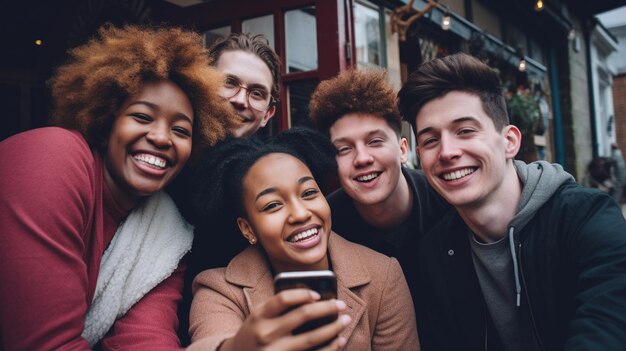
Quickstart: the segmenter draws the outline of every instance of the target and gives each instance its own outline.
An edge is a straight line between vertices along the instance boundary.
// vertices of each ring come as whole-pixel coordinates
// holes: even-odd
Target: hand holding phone
[[[288,289],[301,288],[309,289],[315,291],[320,294],[322,300],[337,299],[337,286],[335,274],[329,270],[320,270],[318,271],[300,271],[279,273],[274,279],[275,293]],[[319,327],[332,322],[336,320],[338,316],[334,315],[310,321],[293,330],[293,334],[298,334],[315,329]]]
[[[303,340],[308,340],[309,344],[317,344],[313,349],[317,349],[323,345],[331,345],[335,340],[340,348],[341,342],[345,343],[345,338],[340,338],[339,334],[351,319],[346,315],[341,318],[341,323],[337,322],[330,323],[323,331],[316,330],[308,332],[304,335],[294,335],[293,331],[294,327],[302,324],[311,314],[294,315],[293,318],[282,318],[286,310],[300,308],[305,304],[313,304],[320,307],[310,312],[318,316],[344,311],[346,307],[345,303],[334,301],[321,301],[311,293],[309,289],[290,289],[279,293],[283,296],[274,296],[259,304],[245,319],[236,334],[232,337],[225,340],[219,350],[228,351],[274,349],[280,349],[289,350],[302,349]]]

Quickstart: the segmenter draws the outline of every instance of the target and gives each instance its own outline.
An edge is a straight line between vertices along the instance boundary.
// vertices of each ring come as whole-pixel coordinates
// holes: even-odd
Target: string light
[[[451,23],[451,17],[447,11],[446,12],[442,18],[441,23],[441,28],[446,31],[450,29]]]
[[[525,72],[526,70],[526,60],[522,57],[519,62],[518,67],[519,71],[521,72]]]
[[[35,45],[40,46],[44,43],[43,42],[41,39],[36,39],[34,42]]]
[[[443,7],[444,11],[445,10],[444,14],[441,19],[441,26],[442,30],[446,31],[450,29],[451,23],[451,18],[448,6],[444,4]]]
[[[534,6],[534,9],[537,11],[542,11],[544,8],[544,4],[542,0],[537,0]]]

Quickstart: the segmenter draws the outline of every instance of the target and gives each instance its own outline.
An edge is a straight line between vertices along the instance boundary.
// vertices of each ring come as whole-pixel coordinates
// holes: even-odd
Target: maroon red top
[[[81,337],[84,317],[93,298],[102,256],[122,219],[128,214],[115,203],[103,179],[103,163],[97,152],[92,151],[80,133],[52,127],[37,129],[19,134],[0,143],[0,350],[90,350],[86,340]],[[108,350],[122,349],[149,350],[179,349],[176,308],[181,296],[184,269],[181,265],[172,275],[147,294],[121,318],[117,321],[101,342],[102,348]]]

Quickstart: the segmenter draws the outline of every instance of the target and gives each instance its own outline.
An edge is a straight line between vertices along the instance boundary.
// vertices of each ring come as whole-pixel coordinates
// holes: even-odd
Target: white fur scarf
[[[132,211],[126,220],[121,224],[102,258],[94,299],[85,317],[85,327],[82,335],[92,347],[104,336],[116,320],[123,315],[148,292],[172,274],[177,267],[181,258],[190,250],[193,239],[193,227],[183,219],[172,199],[163,191],[149,197],[142,205]]]

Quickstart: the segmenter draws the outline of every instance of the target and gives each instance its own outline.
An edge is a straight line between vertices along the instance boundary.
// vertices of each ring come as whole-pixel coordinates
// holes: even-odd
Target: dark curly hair
[[[309,106],[311,120],[318,130],[328,135],[331,127],[337,120],[349,113],[364,113],[382,117],[399,137],[401,133],[401,117],[397,108],[396,99],[396,93],[393,87],[387,83],[387,73],[383,70],[365,70],[349,69],[330,79],[321,82],[312,95]]]
[[[237,217],[246,217],[243,204],[243,181],[250,168],[263,156],[274,153],[286,153],[299,159],[310,169],[314,178],[320,180],[328,176],[334,176],[337,172],[337,166],[335,160],[336,149],[325,136],[315,130],[304,127],[294,127],[265,140],[257,138],[229,138],[217,144],[207,152],[192,174],[189,181],[187,198],[190,203],[191,216],[187,216],[194,224],[207,225],[207,221],[229,221],[234,224]]]
[[[185,92],[191,103],[194,111],[191,160],[195,158],[207,148],[226,136],[236,119],[226,101],[216,94],[222,83],[222,76],[209,66],[206,50],[199,34],[178,28],[154,28],[135,26],[119,28],[107,24],[100,28],[97,35],[86,44],[69,51],[69,62],[59,68],[48,83],[55,103],[53,124],[66,128],[80,131],[92,148],[102,151],[117,113],[127,99],[139,93],[147,81],[171,80]]]
[[[505,100],[499,77],[498,72],[474,57],[463,53],[458,53],[424,63],[414,72],[409,77],[398,94],[399,108],[405,119],[411,124],[413,131],[417,133],[416,117],[420,110],[426,103],[443,96],[452,91],[462,91],[474,94],[480,98],[485,113],[492,119],[497,130],[502,130],[509,122]]]
[[[270,46],[267,38],[263,34],[243,33],[231,33],[227,36],[219,39],[210,46],[209,51],[209,58],[212,65],[216,65],[218,59],[223,52],[228,51],[242,50],[253,54],[260,58],[268,67],[273,78],[273,82],[271,90],[271,95],[274,99],[274,104],[279,100],[280,84],[280,67],[281,63],[279,57]]]

